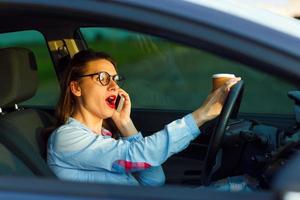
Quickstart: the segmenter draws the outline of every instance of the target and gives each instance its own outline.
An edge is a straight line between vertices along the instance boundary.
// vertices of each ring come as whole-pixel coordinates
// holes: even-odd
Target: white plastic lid
[[[235,75],[233,74],[221,73],[217,73],[219,74],[214,74],[213,73],[212,78],[218,78],[222,77],[231,78],[235,78]]]

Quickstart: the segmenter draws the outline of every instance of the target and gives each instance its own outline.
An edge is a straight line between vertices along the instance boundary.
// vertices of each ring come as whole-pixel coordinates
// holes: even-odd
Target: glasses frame
[[[98,81],[102,86],[106,86],[109,85],[110,81],[113,80],[116,84],[120,86],[121,84],[122,86],[122,82],[125,81],[125,77],[122,76],[118,74],[112,75],[111,76],[108,72],[104,71],[100,71],[100,72],[93,73],[91,74],[87,74],[78,76],[78,80],[80,78],[87,77],[91,77],[97,75],[98,75],[99,81]],[[104,73],[108,75],[109,76],[109,80],[108,80],[107,84],[103,84],[100,79],[100,75],[103,73]],[[117,79],[116,81],[116,77],[119,77],[118,81]]]

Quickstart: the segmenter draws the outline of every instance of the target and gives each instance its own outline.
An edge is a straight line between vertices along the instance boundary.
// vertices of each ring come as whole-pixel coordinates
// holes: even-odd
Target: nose
[[[108,90],[111,91],[115,91],[119,89],[119,87],[117,83],[112,79],[111,79],[108,86]]]

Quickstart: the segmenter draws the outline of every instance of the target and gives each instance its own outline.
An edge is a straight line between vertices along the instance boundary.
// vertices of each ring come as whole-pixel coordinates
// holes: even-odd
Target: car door
[[[295,90],[295,86],[266,73],[256,70],[249,66],[240,63],[232,59],[230,60],[205,51],[181,44],[159,37],[119,28],[95,27],[92,28],[81,28],[80,31],[89,48],[107,52],[112,55],[117,62],[118,72],[126,77],[126,83],[122,86],[130,95],[133,109],[132,117],[138,129],[146,136],[150,135],[164,128],[165,125],[191,112],[200,106],[212,89],[212,75],[216,73],[231,73],[241,77],[245,83],[245,89],[243,99],[241,104],[239,118],[257,120],[261,122],[275,125],[285,129],[294,123],[293,110],[293,102],[287,98],[287,91]],[[201,136],[192,142],[186,150],[169,158],[163,166],[169,184],[200,184],[201,176],[201,171],[206,153],[209,134],[213,126],[208,126],[202,130]]]

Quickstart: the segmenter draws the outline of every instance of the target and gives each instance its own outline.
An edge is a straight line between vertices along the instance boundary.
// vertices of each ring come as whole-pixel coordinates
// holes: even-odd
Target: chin
[[[116,111],[110,111],[108,112],[102,113],[101,116],[102,119],[107,119],[112,117],[114,112]]]

